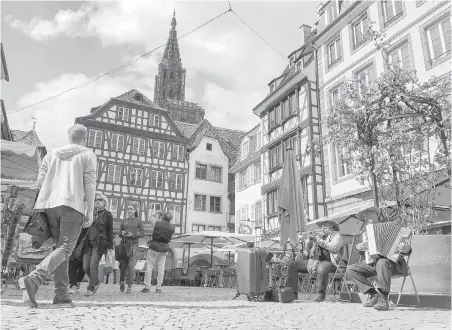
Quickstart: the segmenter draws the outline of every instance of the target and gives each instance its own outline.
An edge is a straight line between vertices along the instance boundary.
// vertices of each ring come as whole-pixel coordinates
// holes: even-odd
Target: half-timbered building
[[[85,125],[89,130],[87,142],[87,146],[93,149],[98,161],[97,182],[97,189],[103,193],[109,198],[110,208],[114,218],[114,228],[117,233],[120,224],[126,217],[127,206],[132,203],[139,209],[139,217],[144,223],[145,235],[150,235],[152,229],[148,220],[153,212],[160,210],[169,211],[173,214],[172,224],[176,225],[176,233],[181,233],[184,229],[187,171],[186,151],[187,141],[165,110],[156,105],[145,96],[136,90],[132,90],[117,97],[113,97],[103,105],[92,109],[89,115],[82,117],[76,118],[76,122]]]
[[[286,149],[291,148],[295,151],[302,185],[305,210],[308,220],[316,219],[323,216],[324,208],[323,185],[323,176],[321,154],[312,150],[312,141],[319,138],[319,112],[316,91],[315,68],[314,53],[309,41],[314,34],[309,26],[302,26],[305,41],[302,47],[292,52],[289,56],[289,64],[281,75],[272,80],[269,84],[269,95],[254,108],[253,112],[261,118],[261,126],[264,152],[262,158],[263,170],[263,183],[261,191],[263,195],[265,216],[264,229],[270,230],[279,228],[277,202],[281,175]]]

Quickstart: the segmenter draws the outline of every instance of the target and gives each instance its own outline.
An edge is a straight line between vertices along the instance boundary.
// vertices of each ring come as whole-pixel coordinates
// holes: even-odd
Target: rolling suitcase
[[[255,245],[248,243],[248,247],[237,251],[237,295],[232,299],[235,299],[241,295],[247,295],[248,300],[263,301],[267,289],[266,270],[266,253],[264,249],[252,247]]]

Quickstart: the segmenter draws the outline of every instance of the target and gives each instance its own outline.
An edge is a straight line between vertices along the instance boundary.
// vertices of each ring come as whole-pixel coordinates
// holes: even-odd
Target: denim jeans
[[[298,292],[298,272],[308,273],[307,266],[309,260],[298,260],[290,263],[288,267],[288,277],[286,282],[286,286],[293,288],[294,292]],[[317,289],[319,295],[325,295],[328,283],[328,274],[332,273],[337,269],[331,262],[327,261],[320,261],[317,268],[317,279],[318,291]]]
[[[146,266],[145,277],[144,282],[147,289],[151,286],[152,276],[152,272],[155,265],[157,264],[157,288],[161,287],[163,282],[165,267],[166,258],[169,252],[159,252],[149,249],[146,256]]]
[[[87,249],[83,256],[83,268],[85,272],[89,278],[88,290],[94,290],[94,287],[98,284],[99,280],[99,276],[98,271],[99,267],[99,263],[102,256],[97,253],[97,247],[95,246]]]
[[[374,287],[368,279],[376,276],[378,288],[382,290],[387,293],[391,292],[390,291],[391,281],[391,277],[394,272],[395,264],[389,260],[383,258],[378,260],[375,264],[358,263],[358,264],[349,265],[346,270],[347,277],[351,278],[351,279],[357,286],[361,293],[366,293],[369,289],[373,289]]]
[[[60,295],[67,294],[69,283],[69,276],[68,271],[69,259],[76,245],[82,227],[83,215],[77,211],[67,206],[61,206],[45,210],[48,220],[49,227],[54,238],[56,246],[55,250],[40,263],[34,271],[29,274],[29,278],[39,287],[53,272],[54,276],[55,294]]]

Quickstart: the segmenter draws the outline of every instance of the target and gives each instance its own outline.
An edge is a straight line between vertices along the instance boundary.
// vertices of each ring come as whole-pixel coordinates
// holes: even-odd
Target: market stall
[[[8,141],[2,141],[1,144],[1,213],[1,245],[2,267],[3,271],[7,267],[18,267],[13,257],[14,248],[16,243],[14,237],[16,233],[22,231],[28,220],[31,214],[38,187],[37,179],[39,167],[41,162],[40,154],[37,146]]]

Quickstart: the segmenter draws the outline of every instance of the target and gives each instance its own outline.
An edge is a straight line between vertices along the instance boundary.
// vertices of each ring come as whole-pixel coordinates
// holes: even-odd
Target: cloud
[[[30,130],[31,126],[30,120],[33,116],[36,120],[36,130],[42,142],[49,150],[67,143],[67,129],[73,124],[76,117],[88,115],[92,107],[101,105],[107,101],[112,97],[122,94],[131,89],[133,82],[129,77],[104,77],[99,83],[89,85],[85,88],[64,94],[57,98],[27,109],[14,113],[8,115],[9,124],[14,129]],[[81,84],[93,78],[80,74],[64,74],[57,78],[37,84],[33,91],[21,97],[18,103],[18,107],[22,107],[51,96],[70,87]]]
[[[231,12],[179,41],[182,62],[187,71],[186,90],[186,100],[197,103],[205,109],[207,118],[213,125],[247,131],[256,125],[259,120],[251,111],[268,93],[267,83],[282,72],[287,63],[237,18]],[[108,2],[82,4],[77,10],[60,10],[50,19],[35,17],[28,20],[19,20],[10,15],[6,20],[9,25],[37,41],[51,40],[60,37],[72,38],[83,47],[83,39],[94,38],[100,41],[102,46],[113,52],[120,52],[123,57],[119,65],[166,42],[175,2],[146,1]],[[92,107],[105,103],[111,97],[119,95],[135,87],[153,100],[154,81],[163,52],[162,48],[112,76],[107,76],[88,86],[26,110],[16,115],[9,116],[12,127],[19,129],[30,129],[29,117],[33,114],[37,119],[37,130],[44,143],[51,149],[66,142],[66,128],[72,124],[76,116],[87,115]],[[281,7],[271,5],[254,7],[248,4],[237,4],[241,16],[281,52],[287,54],[300,46],[301,35],[288,37],[297,28],[287,22],[299,20],[299,13],[291,2],[287,2],[287,10],[274,9]],[[179,36],[214,17],[228,8],[213,2],[177,2],[177,28]],[[82,73],[70,73],[66,72],[51,80],[40,82],[17,102],[16,109],[41,100],[93,78]],[[260,10],[258,15],[255,8]]]

